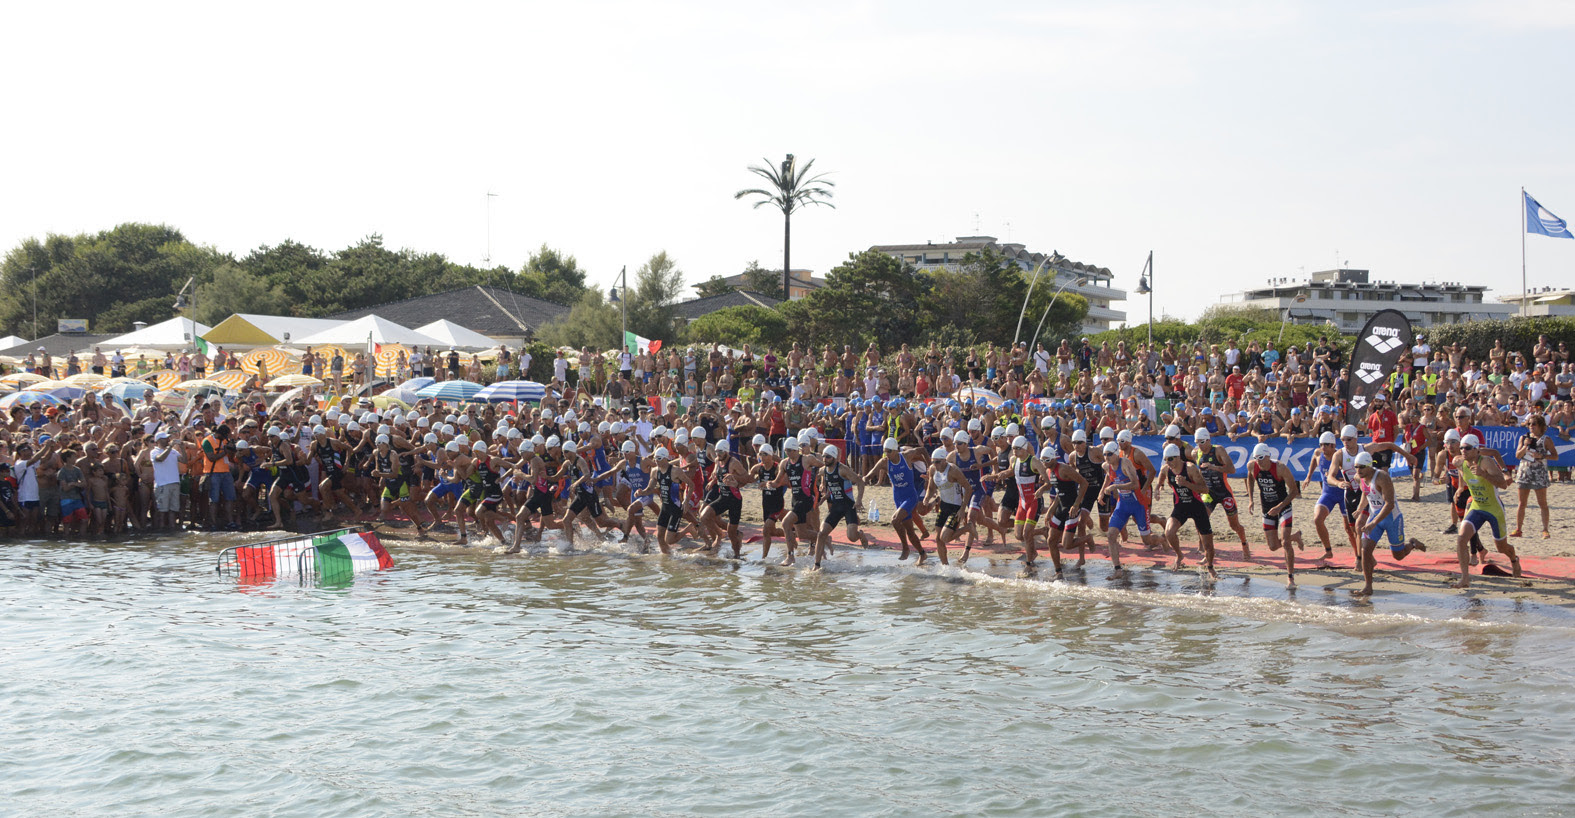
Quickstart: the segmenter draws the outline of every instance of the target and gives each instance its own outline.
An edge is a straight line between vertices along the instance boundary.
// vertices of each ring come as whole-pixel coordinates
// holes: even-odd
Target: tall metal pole
[[[1148,297],[1149,304],[1148,317],[1148,345],[1151,354],[1153,351],[1153,339],[1152,334],[1153,312],[1154,273],[1153,264],[1153,251],[1151,250],[1147,261],[1148,273],[1148,286],[1149,290]]]
[[[622,328],[623,334],[620,342],[626,352],[632,356],[632,351],[628,349],[627,316],[627,292],[626,265],[621,268],[620,277],[620,300],[622,316]]]
[[[1531,304],[1526,303],[1526,254],[1526,227],[1530,227],[1526,222],[1526,189],[1521,187],[1520,192],[1520,315],[1531,315]]]
[[[37,299],[36,276],[36,269],[32,267],[29,268],[30,273],[33,307],[33,340],[37,341],[39,337],[37,327]]]

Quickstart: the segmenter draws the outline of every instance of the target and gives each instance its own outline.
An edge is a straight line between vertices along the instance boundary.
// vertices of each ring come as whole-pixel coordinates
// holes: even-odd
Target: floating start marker
[[[278,577],[315,577],[332,580],[348,579],[354,575],[393,567],[393,559],[371,530],[339,529],[228,548],[219,553],[216,569],[221,575],[232,575],[244,580],[268,579]]]

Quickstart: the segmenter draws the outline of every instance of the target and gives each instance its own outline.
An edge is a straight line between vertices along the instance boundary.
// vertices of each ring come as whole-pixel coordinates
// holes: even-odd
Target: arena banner
[[[1414,339],[1409,320],[1399,310],[1387,309],[1374,314],[1359,334],[1350,359],[1349,371],[1350,375],[1345,384],[1343,397],[1352,412],[1364,412],[1373,396],[1387,387],[1390,376],[1410,352]]]
[[[1315,459],[1318,446],[1316,438],[1301,438],[1288,442],[1281,438],[1275,438],[1266,444],[1274,451],[1276,460],[1287,463],[1297,480],[1304,480]],[[1482,431],[1487,439],[1483,444],[1499,451],[1510,469],[1518,463],[1515,453],[1519,440],[1526,434],[1525,429],[1517,427],[1482,427]],[[1244,436],[1235,441],[1225,436],[1215,436],[1212,443],[1227,452],[1236,468],[1236,477],[1243,477],[1253,448],[1257,445],[1257,439]],[[1548,464],[1555,468],[1575,468],[1575,441],[1551,434],[1559,453],[1558,461]],[[1164,440],[1162,436],[1136,436],[1133,441],[1135,446],[1146,454],[1156,466],[1160,466]],[[1410,475],[1410,470],[1403,459],[1397,456],[1390,470],[1392,475]],[[1370,443],[1370,438],[1363,437],[1361,443]]]

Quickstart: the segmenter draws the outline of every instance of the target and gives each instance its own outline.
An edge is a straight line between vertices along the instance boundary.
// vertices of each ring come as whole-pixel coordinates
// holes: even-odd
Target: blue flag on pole
[[[1566,221],[1557,217],[1538,203],[1533,197],[1523,192],[1526,211],[1526,226],[1527,232],[1558,238],[1575,238],[1575,234],[1571,233]]]

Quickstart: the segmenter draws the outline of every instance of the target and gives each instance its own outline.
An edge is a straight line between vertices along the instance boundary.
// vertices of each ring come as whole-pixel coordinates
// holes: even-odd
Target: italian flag
[[[313,564],[320,575],[327,577],[347,577],[360,573],[392,567],[394,562],[373,533],[343,529],[329,533],[238,547],[235,551],[235,564],[241,578],[262,578],[299,575],[302,554],[313,551]]]
[[[649,353],[655,353],[662,347],[662,340],[650,340],[628,331],[624,332],[626,350],[632,354]]]
[[[316,567],[319,575],[325,578],[344,577],[393,567],[393,561],[374,533],[352,531],[314,538],[313,544],[316,548]]]

